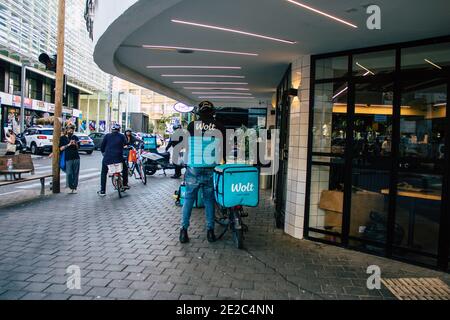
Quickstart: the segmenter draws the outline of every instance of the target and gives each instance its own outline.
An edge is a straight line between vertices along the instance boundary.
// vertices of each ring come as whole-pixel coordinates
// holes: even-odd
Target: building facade
[[[54,97],[55,79],[54,74],[48,71],[44,71],[44,67],[38,60],[39,54],[44,53],[51,55],[56,54],[57,16],[57,0],[43,0],[19,1],[3,0],[0,4],[0,78],[1,128],[12,127],[17,131],[17,124],[20,117],[22,67],[27,66],[25,89],[25,125],[29,126],[35,124],[37,119],[50,116],[54,110]],[[98,91],[106,91],[108,76],[97,67],[92,58],[93,46],[85,27],[83,16],[85,4],[83,0],[71,0],[66,2],[66,34],[65,57],[65,73],[68,79],[68,83],[64,100],[63,114],[74,123],[78,123],[78,119],[81,115],[79,111],[79,94],[91,94]],[[2,139],[4,133],[2,129]]]

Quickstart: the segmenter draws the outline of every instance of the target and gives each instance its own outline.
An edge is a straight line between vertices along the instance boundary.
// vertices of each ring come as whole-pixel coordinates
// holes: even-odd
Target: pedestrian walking
[[[12,129],[8,129],[7,133],[6,134],[7,147],[5,156],[15,155],[17,147],[16,146],[16,139],[17,139],[16,135]]]
[[[64,156],[66,177],[66,186],[69,194],[76,194],[78,189],[80,166],[79,145],[79,141],[78,137],[74,135],[75,126],[69,125],[66,130],[64,135],[60,139],[60,149],[61,153],[64,152]]]
[[[179,162],[180,156],[175,154],[172,157],[173,163],[175,167],[175,175],[170,178],[175,179],[179,179],[182,175],[182,167]],[[182,143],[183,139],[183,137],[179,137],[179,141],[174,141],[171,136],[168,144],[165,149],[166,152],[170,152],[168,151],[172,148],[173,148],[175,152],[175,147],[181,143]],[[174,133],[178,130],[182,130],[182,125],[176,125],[173,127]]]

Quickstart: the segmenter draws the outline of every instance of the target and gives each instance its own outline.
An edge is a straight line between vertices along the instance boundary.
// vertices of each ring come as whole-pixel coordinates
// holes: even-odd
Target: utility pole
[[[56,79],[55,102],[54,124],[53,141],[53,156],[52,160],[53,176],[53,184],[52,189],[54,194],[60,193],[60,143],[59,145],[60,140],[62,123],[62,111],[64,83],[64,58],[65,36],[65,0],[58,0],[58,24],[57,47],[57,62]]]
[[[23,133],[25,129],[25,102],[26,82],[26,77],[27,71],[29,66],[28,66],[24,64],[22,65],[21,82],[21,97],[20,126],[20,132]]]

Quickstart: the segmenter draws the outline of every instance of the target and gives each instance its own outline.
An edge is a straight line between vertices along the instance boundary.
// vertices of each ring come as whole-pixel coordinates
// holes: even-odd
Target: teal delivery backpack
[[[227,164],[215,167],[214,178],[214,184],[216,199],[217,203],[224,208],[229,208],[237,206],[257,207],[259,203],[259,169],[253,166],[241,164]]]
[[[180,186],[178,191],[175,193],[176,197],[176,204],[181,207],[184,206],[184,202],[186,190],[186,185],[185,187],[184,181]],[[203,208],[204,206],[203,196],[203,192],[201,188],[200,188],[198,192],[197,199],[194,203],[194,208]]]

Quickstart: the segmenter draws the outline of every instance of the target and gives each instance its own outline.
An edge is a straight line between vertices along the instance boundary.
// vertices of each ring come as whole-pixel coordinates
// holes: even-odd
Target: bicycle
[[[248,226],[243,222],[243,218],[248,217],[248,213],[244,212],[244,206],[249,207],[257,207],[259,203],[259,169],[253,166],[238,164],[229,164],[216,167],[214,174],[214,183],[216,203],[221,213],[221,217],[216,218],[216,222],[224,228],[223,232],[218,237],[220,240],[228,231],[232,232],[233,241],[238,249],[243,249],[243,244],[245,237],[245,233],[249,231]]]
[[[216,218],[216,222],[224,228],[223,232],[217,237],[218,240],[222,239],[228,231],[232,231],[232,237],[235,245],[237,249],[243,249],[243,243],[245,238],[244,234],[249,231],[248,226],[243,222],[242,218],[248,217],[248,213],[245,213],[242,206],[236,206],[231,208],[220,208],[221,214],[222,212],[222,217]]]
[[[119,198],[123,198],[123,192],[125,192],[123,182],[122,172],[123,170],[123,163],[120,163],[116,164],[108,165],[108,172],[112,180],[112,184],[113,184],[115,190],[118,191]]]
[[[132,157],[135,159],[129,163],[132,163],[129,169],[129,175],[131,178],[134,174],[135,179],[140,179],[143,184],[146,185],[147,183],[147,176],[143,162],[142,151],[142,147],[137,150],[135,148],[131,147],[130,153],[134,151],[135,153],[136,151],[136,157]]]

